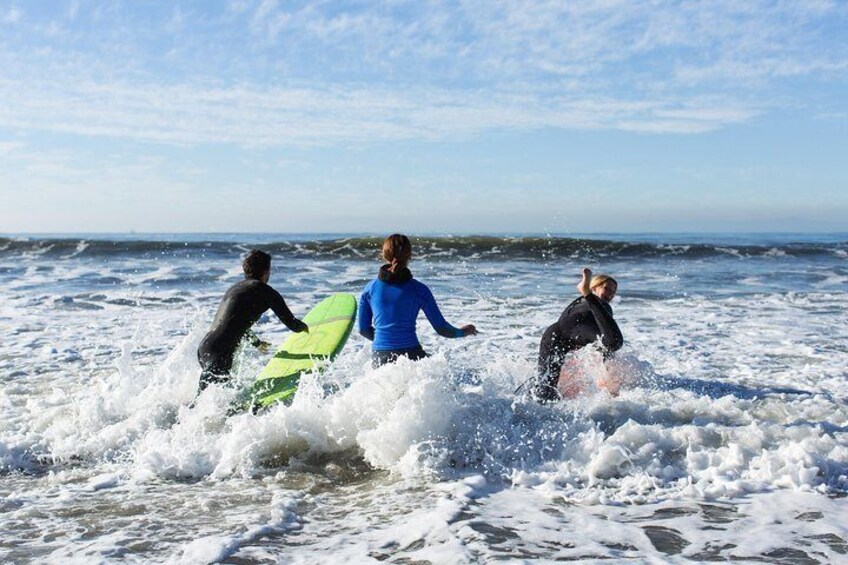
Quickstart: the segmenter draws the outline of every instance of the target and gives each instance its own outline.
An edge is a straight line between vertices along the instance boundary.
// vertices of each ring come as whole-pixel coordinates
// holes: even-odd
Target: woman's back
[[[416,359],[427,357],[416,336],[416,323],[419,311],[423,311],[436,332],[443,337],[454,338],[477,334],[476,328],[470,324],[460,328],[454,327],[444,319],[429,288],[421,282],[414,280],[407,266],[412,254],[411,242],[403,234],[392,234],[383,243],[382,256],[386,264],[380,268],[377,279],[367,284],[360,298],[359,311],[359,333],[372,341],[372,356],[375,366],[394,361],[400,356]]]
[[[423,284],[409,277],[394,277],[386,270],[381,270],[380,276],[365,287],[360,303],[360,321],[366,321],[370,318],[373,324],[374,336],[373,349],[378,351],[414,348],[420,345],[415,330],[418,313],[423,309],[434,328],[438,330],[449,325],[442,316],[429,289]]]

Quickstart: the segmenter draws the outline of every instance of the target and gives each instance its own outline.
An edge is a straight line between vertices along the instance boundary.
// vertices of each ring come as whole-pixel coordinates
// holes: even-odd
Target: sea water
[[[608,560],[641,563],[732,560],[795,563],[848,563],[848,235],[654,235],[417,237],[411,271],[432,289],[447,319],[455,325],[475,323],[481,335],[452,341],[439,337],[421,316],[418,331],[429,358],[372,369],[368,342],[354,333],[337,361],[324,374],[304,376],[295,403],[258,414],[226,413],[269,357],[248,347],[237,356],[232,387],[213,386],[195,399],[199,372],[195,353],[224,291],[241,278],[240,258],[255,246],[274,256],[271,281],[298,317],[331,292],[358,293],[377,272],[380,238],[359,236],[209,235],[7,236],[0,241],[0,562],[255,563],[451,563]],[[627,344],[616,356],[626,382],[617,397],[587,381],[581,397],[544,406],[527,399],[525,383],[533,376],[540,336],[576,295],[575,285],[583,266],[615,276],[620,292],[612,304]],[[268,314],[254,328],[265,340],[280,344],[289,332]],[[603,375],[604,365],[590,347],[576,359],[587,375]]]

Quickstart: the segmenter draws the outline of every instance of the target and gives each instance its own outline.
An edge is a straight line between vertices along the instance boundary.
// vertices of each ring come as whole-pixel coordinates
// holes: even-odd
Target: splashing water
[[[848,490],[848,344],[845,240],[798,242],[697,242],[698,254],[683,242],[637,241],[587,246],[554,242],[548,250],[579,246],[574,259],[539,260],[535,240],[480,238],[474,241],[430,240],[412,272],[432,287],[449,321],[478,324],[480,337],[443,341],[422,321],[419,332],[430,358],[372,369],[366,342],[355,336],[326,374],[305,376],[293,405],[228,415],[228,409],[262,366],[266,356],[248,348],[239,355],[232,387],[212,386],[195,399],[199,371],[195,352],[224,289],[238,279],[238,255],[250,242],[233,239],[209,245],[209,258],[197,259],[207,244],[195,241],[190,254],[175,244],[29,241],[0,245],[0,327],[6,337],[0,356],[0,523],[5,533],[0,549],[3,561],[65,562],[120,559],[135,562],[292,562],[410,560],[441,562],[481,562],[498,559],[743,560],[835,563],[846,556],[845,495]],[[588,349],[576,357],[586,377],[582,394],[568,401],[542,407],[515,391],[534,374],[539,337],[572,297],[576,274],[584,263],[616,274],[622,293],[613,306],[627,341],[616,370],[625,383],[617,397],[596,386],[607,370]],[[376,269],[367,239],[349,242],[306,240],[275,267],[273,282],[299,316],[331,291],[358,292]],[[264,317],[255,329],[266,339],[279,343],[287,333],[278,321]],[[702,252],[705,247],[736,249],[738,253]]]

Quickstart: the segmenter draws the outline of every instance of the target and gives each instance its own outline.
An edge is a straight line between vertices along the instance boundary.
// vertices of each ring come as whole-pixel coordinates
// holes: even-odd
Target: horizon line
[[[848,230],[842,231],[838,230],[822,231],[799,230],[775,231],[701,230],[703,231],[596,231],[590,232],[576,231],[572,232],[534,231],[494,231],[490,232],[476,231],[441,231],[437,232],[395,231],[391,233],[402,233],[416,237],[424,236],[451,237],[496,236],[524,236],[547,237],[611,235],[848,235]],[[36,236],[49,237],[75,236],[142,235],[283,235],[357,236],[382,237],[374,232],[358,231],[194,231],[160,231],[133,230],[129,231],[90,231],[68,232],[0,232],[0,237]]]

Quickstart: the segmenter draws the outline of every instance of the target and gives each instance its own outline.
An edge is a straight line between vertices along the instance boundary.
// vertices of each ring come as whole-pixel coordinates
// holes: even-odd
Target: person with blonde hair
[[[408,264],[412,257],[412,246],[408,237],[401,234],[393,234],[385,239],[382,248],[382,258],[385,263],[380,269],[376,279],[367,284],[360,298],[358,325],[360,334],[372,341],[372,360],[375,367],[394,362],[401,356],[417,361],[427,356],[418,340],[415,327],[418,314],[422,310],[429,322],[439,335],[449,338],[458,338],[478,334],[475,326],[470,324],[457,328],[448,323],[441,313],[430,289],[424,284],[415,279],[408,268]]]
[[[571,378],[562,370],[568,354],[594,343],[600,338],[600,346],[606,362],[623,344],[623,335],[614,319],[610,302],[617,292],[618,284],[611,276],[601,274],[593,276],[590,269],[584,267],[581,280],[576,287],[581,295],[567,306],[556,323],[548,327],[542,337],[538,361],[538,374],[534,394],[538,401],[544,403],[561,398],[560,390],[575,390],[571,383],[560,381]]]

